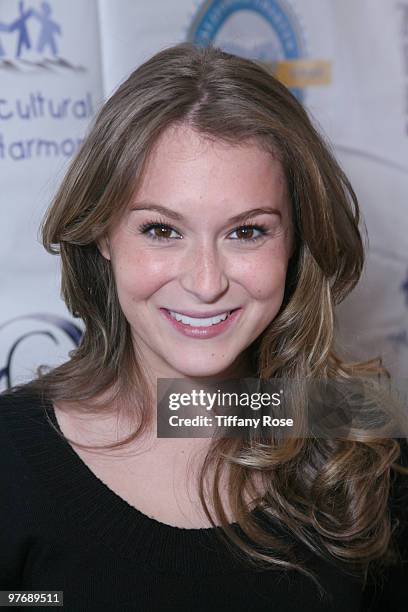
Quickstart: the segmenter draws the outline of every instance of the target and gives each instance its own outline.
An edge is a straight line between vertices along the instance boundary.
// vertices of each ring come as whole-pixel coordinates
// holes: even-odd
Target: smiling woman
[[[246,351],[277,315],[283,300],[288,262],[294,247],[290,208],[281,163],[253,142],[247,141],[239,146],[212,139],[183,124],[169,127],[158,139],[151,153],[136,193],[118,223],[99,240],[100,252],[111,262],[120,307],[130,325],[133,342],[142,351],[144,364],[158,376],[166,378],[233,375],[239,361],[243,360]]]
[[[206,385],[208,380],[293,379],[306,391],[306,381],[346,380],[388,374],[375,359],[366,363],[345,363],[335,345],[335,308],[357,284],[365,262],[359,208],[351,185],[299,102],[260,65],[211,47],[204,49],[183,43],[160,52],[134,71],[102,108],[47,213],[42,227],[44,248],[62,256],[62,295],[72,315],[83,319],[86,328],[80,345],[63,365],[0,397],[1,487],[10,492],[0,506],[0,588],[7,589],[64,590],[65,610],[280,610],[362,610],[405,609],[403,566],[394,560],[407,557],[407,514],[401,500],[406,487],[405,438],[379,437],[355,426],[354,437],[295,436],[282,439],[249,434],[236,438],[161,438],[157,436],[158,380],[171,378]],[[378,385],[377,409],[385,415],[392,409]]]

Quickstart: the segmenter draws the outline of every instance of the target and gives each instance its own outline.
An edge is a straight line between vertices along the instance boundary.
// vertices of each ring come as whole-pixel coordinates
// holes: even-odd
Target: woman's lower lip
[[[178,321],[170,315],[169,311],[161,307],[160,310],[168,321],[172,324],[175,329],[184,335],[190,337],[202,339],[211,338],[220,334],[230,327],[239,316],[242,310],[242,308],[235,309],[226,319],[216,324],[205,327],[195,327]]]

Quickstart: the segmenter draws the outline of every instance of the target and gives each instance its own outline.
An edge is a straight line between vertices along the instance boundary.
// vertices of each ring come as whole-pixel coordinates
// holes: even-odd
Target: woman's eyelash
[[[150,239],[164,241],[170,241],[175,239],[174,237],[164,236],[159,236],[149,233],[152,229],[160,228],[165,230],[169,230],[170,232],[175,231],[180,234],[178,230],[159,218],[158,220],[152,220],[139,226],[139,230],[141,234],[147,235]],[[254,242],[258,240],[269,233],[268,227],[261,223],[256,224],[254,223],[247,223],[233,229],[231,233],[241,230],[256,230],[260,232],[260,235],[239,240],[241,242]]]
[[[243,240],[240,240],[240,242],[255,242],[263,237],[269,233],[269,231],[266,225],[258,223],[259,224],[253,224],[247,223],[236,228],[231,232],[236,232],[240,230],[255,230],[260,232],[259,235],[251,238],[247,238]]]
[[[150,238],[156,240],[173,240],[174,238],[163,236],[159,236],[152,234],[147,233],[153,229],[160,228],[172,231],[175,231],[179,233],[177,229],[171,226],[164,221],[159,219],[153,220],[142,224],[139,228],[140,233],[147,235]]]

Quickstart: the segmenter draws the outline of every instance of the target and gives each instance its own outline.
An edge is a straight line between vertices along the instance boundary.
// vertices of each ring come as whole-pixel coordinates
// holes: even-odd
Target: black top
[[[63,591],[65,612],[95,611],[102,612],[161,612],[169,610],[206,612],[231,611],[330,611],[392,610],[396,612],[408,610],[408,570],[403,565],[388,570],[384,577],[384,587],[368,588],[363,592],[361,581],[341,569],[331,561],[322,559],[299,544],[298,553],[317,576],[328,595],[322,597],[314,583],[298,571],[278,570],[254,571],[228,550],[218,534],[222,528],[185,529],[166,525],[140,512],[115,493],[92,472],[70,445],[53,430],[46,417],[46,413],[59,430],[52,403],[20,392],[0,394],[0,590]],[[392,502],[392,512],[403,520],[396,534],[403,558],[408,560],[408,539],[404,507]],[[283,533],[282,527],[270,524],[275,534]],[[233,523],[233,529],[242,534],[238,523]]]

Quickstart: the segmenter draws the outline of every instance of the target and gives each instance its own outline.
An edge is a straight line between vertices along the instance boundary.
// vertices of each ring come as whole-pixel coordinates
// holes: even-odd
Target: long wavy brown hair
[[[136,69],[103,106],[68,171],[41,225],[43,244],[49,253],[60,253],[62,269],[61,293],[71,314],[83,320],[85,329],[79,347],[70,353],[69,361],[39,376],[27,386],[55,402],[66,400],[86,412],[96,399],[109,393],[106,402],[97,404],[99,411],[130,406],[137,426],[129,437],[101,448],[119,448],[140,436],[151,423],[151,390],[117,297],[111,266],[98,250],[97,243],[118,220],[135,193],[151,149],[164,130],[174,124],[185,124],[201,133],[234,145],[252,138],[278,158],[284,169],[292,211],[296,248],[289,262],[284,299],[278,314],[250,348],[254,370],[260,379],[347,379],[364,376],[390,376],[378,358],[365,362],[347,363],[341,359],[339,346],[335,342],[335,308],[357,284],[363,269],[365,248],[357,197],[330,149],[297,99],[260,64],[215,49],[182,44],[163,50]],[[316,579],[307,566],[301,563],[288,539],[282,540],[251,512],[243,492],[247,492],[264,517],[279,524],[316,554],[366,578],[370,562],[392,560],[392,530],[388,502],[393,471],[403,472],[396,462],[400,454],[400,442],[392,437],[374,438],[362,434],[351,439],[288,438],[278,442],[243,438],[213,439],[199,477],[200,500],[212,525],[221,525],[222,538],[254,567],[297,569]],[[229,503],[237,522],[247,537],[240,537],[230,526],[218,491],[222,472],[228,472]],[[204,488],[210,468],[214,477],[211,484],[212,508],[206,502]],[[74,445],[91,447],[69,440]]]

